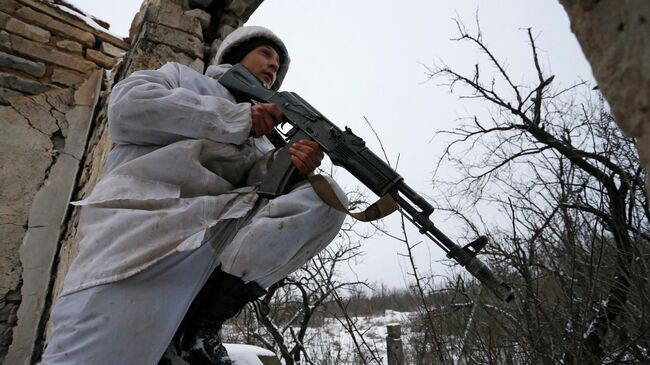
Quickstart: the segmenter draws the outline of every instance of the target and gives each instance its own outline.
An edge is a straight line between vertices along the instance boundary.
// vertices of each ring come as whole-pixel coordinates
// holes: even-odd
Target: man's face
[[[278,69],[279,71],[280,59],[278,54],[273,47],[265,45],[261,45],[252,50],[242,59],[240,63],[261,80],[262,80],[266,87],[270,88],[276,80]]]

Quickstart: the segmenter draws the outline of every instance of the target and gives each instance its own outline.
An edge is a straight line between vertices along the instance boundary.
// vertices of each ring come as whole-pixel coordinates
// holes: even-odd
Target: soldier
[[[265,289],[298,268],[332,241],[340,229],[344,215],[323,203],[304,179],[297,178],[288,193],[270,201],[257,197],[256,190],[276,150],[265,136],[284,115],[276,105],[240,103],[216,80],[235,63],[241,63],[271,89],[278,90],[287,72],[290,60],[284,43],[265,27],[238,28],[225,39],[216,56],[218,66],[210,66],[204,75],[180,64],[168,63],[159,69],[135,72],[114,87],[109,102],[108,121],[109,135],[116,145],[109,155],[103,177],[88,198],[74,204],[81,205],[79,254],[71,266],[61,294],[52,311],[54,330],[42,359],[42,364],[157,364],[178,328],[173,347],[190,363],[216,363],[220,345],[215,335],[222,322],[236,313],[248,302],[265,293]],[[302,141],[289,147],[293,162],[303,176],[320,166],[324,154],[314,141]],[[183,318],[196,297],[194,308],[207,305],[209,312]],[[342,190],[329,179],[341,202],[348,202]]]

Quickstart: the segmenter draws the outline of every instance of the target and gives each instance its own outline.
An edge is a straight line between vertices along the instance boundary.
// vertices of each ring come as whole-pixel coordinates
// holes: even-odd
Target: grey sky
[[[297,92],[339,126],[347,125],[366,140],[371,149],[380,154],[378,144],[363,118],[368,118],[381,138],[392,163],[400,156],[399,171],[409,184],[421,193],[432,193],[431,172],[443,146],[440,140],[430,142],[435,130],[455,128],[459,117],[485,112],[486,104],[457,99],[459,95],[450,95],[447,88],[427,79],[425,66],[444,63],[468,74],[477,62],[484,62],[485,58],[468,44],[449,41],[458,34],[452,18],[459,18],[471,29],[475,29],[475,15],[478,11],[484,39],[500,60],[507,61],[508,68],[517,83],[526,83],[534,78],[532,59],[525,28],[532,26],[545,72],[556,75],[555,82],[567,85],[579,79],[592,80],[591,71],[570,29],[568,18],[557,0],[483,0],[449,1],[413,0],[400,2],[360,0],[345,1],[265,0],[247,24],[268,26],[285,41],[293,62],[282,89]],[[365,259],[353,268],[360,278],[383,282],[391,286],[403,286],[405,282],[406,261],[397,257],[397,252],[404,252],[402,245],[385,236],[364,243]],[[75,0],[81,9],[111,23],[111,33],[127,36],[130,21],[140,6],[141,0]],[[441,267],[430,263],[443,257],[442,252],[429,241],[419,246],[418,265],[423,269]],[[459,233],[458,227],[434,212],[432,220],[452,237]],[[389,228],[397,230],[397,216],[387,219]],[[342,184],[352,188],[356,184],[353,179],[342,177]],[[417,232],[410,230],[410,238],[416,242],[422,239]]]

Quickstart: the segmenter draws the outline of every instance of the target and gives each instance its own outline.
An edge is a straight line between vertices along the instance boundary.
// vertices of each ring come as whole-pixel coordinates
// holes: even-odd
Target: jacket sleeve
[[[110,98],[108,112],[109,136],[117,144],[166,145],[188,138],[207,139],[224,143],[241,144],[249,137],[251,126],[250,103],[236,104],[224,97],[209,95],[202,95],[189,89],[180,87],[180,80],[188,71],[182,70],[183,65],[168,63],[158,70],[137,71],[114,86]]]

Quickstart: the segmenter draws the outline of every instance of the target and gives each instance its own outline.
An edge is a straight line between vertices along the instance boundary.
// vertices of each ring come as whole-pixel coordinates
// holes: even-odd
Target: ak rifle
[[[401,176],[367,147],[363,139],[354,134],[347,126],[343,131],[296,93],[284,91],[278,92],[265,88],[261,81],[240,64],[237,64],[220,77],[219,82],[231,92],[239,102],[252,102],[275,103],[284,113],[285,119],[279,122],[291,124],[292,128],[286,135],[289,145],[304,139],[310,139],[318,143],[334,164],[347,170],[380,198],[389,195],[402,210],[402,214],[418,228],[421,233],[427,236],[446,253],[447,257],[456,261],[488,288],[501,300],[510,301],[513,297],[513,289],[476,256],[488,241],[487,237],[482,236],[463,247],[459,246],[439,230],[429,218],[434,210],[433,206],[406,184]],[[290,159],[288,148],[283,148],[277,154],[257,192],[261,196],[272,200],[283,193],[296,170]]]

